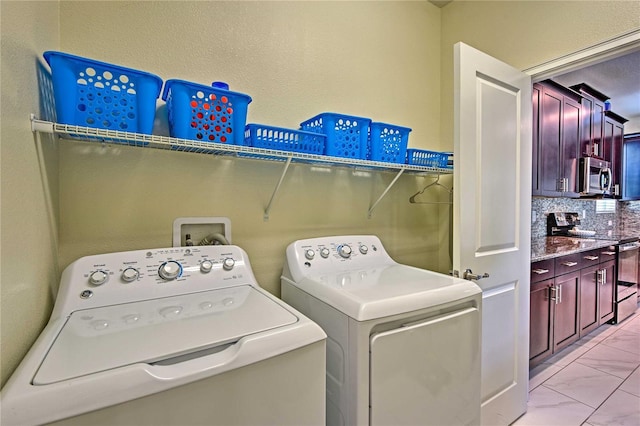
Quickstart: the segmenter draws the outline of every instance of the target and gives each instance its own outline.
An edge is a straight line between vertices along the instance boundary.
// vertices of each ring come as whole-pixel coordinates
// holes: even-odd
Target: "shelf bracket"
[[[271,208],[276,195],[279,190],[282,183],[290,165],[292,160],[292,156],[288,156],[283,170],[280,178],[275,188],[267,206],[264,212],[264,216],[263,217],[264,221],[268,221]]]
[[[398,171],[398,172],[395,177],[379,197],[368,210],[368,218],[370,219],[373,211],[380,201],[383,199],[390,189],[396,182],[406,169],[402,168]]]
[[[35,117],[35,113],[30,115],[31,125],[31,129],[33,133],[45,133],[54,134],[54,128],[53,123],[45,121],[39,120]]]

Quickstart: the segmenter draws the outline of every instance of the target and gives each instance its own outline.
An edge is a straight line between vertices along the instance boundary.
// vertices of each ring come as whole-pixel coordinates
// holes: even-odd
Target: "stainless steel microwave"
[[[593,157],[581,157],[579,164],[579,180],[580,194],[585,195],[600,195],[610,194],[612,182],[612,174],[609,162]]]

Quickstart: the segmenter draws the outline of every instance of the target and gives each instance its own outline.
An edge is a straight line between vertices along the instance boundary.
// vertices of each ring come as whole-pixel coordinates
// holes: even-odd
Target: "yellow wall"
[[[453,143],[453,45],[461,41],[517,68],[523,70],[577,51],[628,32],[640,28],[640,1],[630,1],[466,1],[456,0],[442,9],[441,103],[441,132],[442,150],[452,150]]]
[[[0,120],[1,154],[0,158],[1,180],[1,257],[0,316],[1,331],[0,354],[1,363],[0,376],[2,385],[39,334],[49,317],[52,303],[52,291],[58,284],[57,232],[56,215],[58,210],[57,171],[57,146],[49,140],[41,145],[35,142],[29,126],[29,114],[39,111],[36,71],[36,59],[44,50],[58,48],[58,4],[54,2],[15,2],[1,1],[0,6],[1,50],[1,109]]]
[[[51,308],[50,288],[56,288],[61,267],[86,254],[171,245],[171,223],[179,216],[229,216],[233,223],[233,242],[247,249],[259,281],[267,290],[279,295],[279,278],[285,246],[295,239],[319,235],[361,233],[376,233],[398,261],[445,272],[449,265],[449,208],[408,204],[408,197],[430,181],[424,177],[403,176],[368,220],[366,210],[391,180],[394,174],[353,175],[351,170],[335,168],[328,172],[315,172],[308,166],[294,165],[279,192],[268,223],[261,216],[281,172],[281,164],[121,147],[102,147],[76,142],[45,143],[40,157],[26,117],[38,109],[34,58],[46,49],[57,49],[159,74],[163,79],[180,78],[203,83],[225,79],[233,89],[252,95],[248,121],[292,127],[318,112],[334,110],[412,127],[410,146],[443,150],[451,148],[451,45],[460,39],[522,69],[638,27],[638,2],[454,2],[441,10],[427,2],[1,2],[0,6],[2,37],[2,152],[2,290],[0,305],[2,312],[2,384],[43,327]],[[532,27],[531,20],[545,22]]]
[[[410,146],[427,148],[437,145],[439,137],[440,10],[427,2],[143,2],[129,3],[61,2],[61,48],[66,51],[156,73],[164,79],[177,78],[207,84],[215,80],[227,81],[232,89],[253,96],[247,121],[296,128],[301,121],[323,111],[336,111],[411,127]],[[294,165],[278,194],[268,222],[263,221],[263,211],[281,174],[282,163],[227,159],[181,153],[121,148],[104,148],[64,142],[60,146],[61,212],[60,261],[62,266],[85,254],[171,245],[172,220],[182,216],[227,216],[232,220],[233,242],[247,251],[260,284],[278,296],[285,249],[290,242],[303,237],[359,233],[377,234],[397,261],[446,272],[449,266],[447,234],[440,242],[438,208],[407,203],[409,197],[430,181],[424,177],[404,176],[379,205],[369,220],[367,210],[394,177],[393,173],[371,173],[367,176],[354,176],[351,170],[334,168],[328,172],[316,172],[306,165]]]

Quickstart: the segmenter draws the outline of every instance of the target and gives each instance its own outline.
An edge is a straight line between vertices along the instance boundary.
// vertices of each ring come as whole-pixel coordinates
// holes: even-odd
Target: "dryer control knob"
[[[108,274],[105,271],[99,270],[98,271],[94,271],[89,277],[89,283],[95,286],[99,286],[107,282],[108,278]]]
[[[159,276],[163,279],[169,281],[167,280],[172,280],[177,278],[181,275],[182,269],[181,265],[175,261],[168,261],[161,265],[158,271]]]
[[[311,260],[313,260],[315,256],[315,254],[314,250],[310,249],[306,249],[308,250],[305,250],[305,255],[306,259]]]
[[[235,265],[235,260],[232,258],[225,258],[223,262],[223,269],[229,271],[233,269]]]
[[[325,247],[326,248],[322,248],[320,252],[321,257],[326,258],[328,258],[330,254],[330,250],[329,249]]]
[[[209,273],[212,270],[213,264],[210,260],[203,260],[200,265],[200,268],[201,272],[205,273]]]
[[[139,276],[139,271],[134,268],[129,267],[124,270],[121,275],[122,280],[126,282],[131,282],[136,280]]]
[[[350,246],[346,244],[344,244],[337,247],[337,251],[340,256],[344,258],[348,258],[351,256],[352,250]]]
[[[368,247],[365,245],[360,245],[359,250],[361,254],[366,255],[368,252]]]

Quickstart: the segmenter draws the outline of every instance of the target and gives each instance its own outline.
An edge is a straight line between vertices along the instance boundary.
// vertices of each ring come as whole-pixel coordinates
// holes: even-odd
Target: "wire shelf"
[[[290,158],[292,162],[314,163],[329,166],[335,166],[352,167],[360,169],[395,171],[401,170],[411,173],[444,174],[451,174],[453,170],[449,169],[356,159],[259,148],[175,138],[164,136],[127,132],[63,124],[40,120],[32,117],[32,131],[54,134],[64,139],[72,139],[90,143],[111,144],[125,145],[135,147],[170,150],[220,156],[236,156],[242,158],[254,158],[269,161],[286,161]]]

